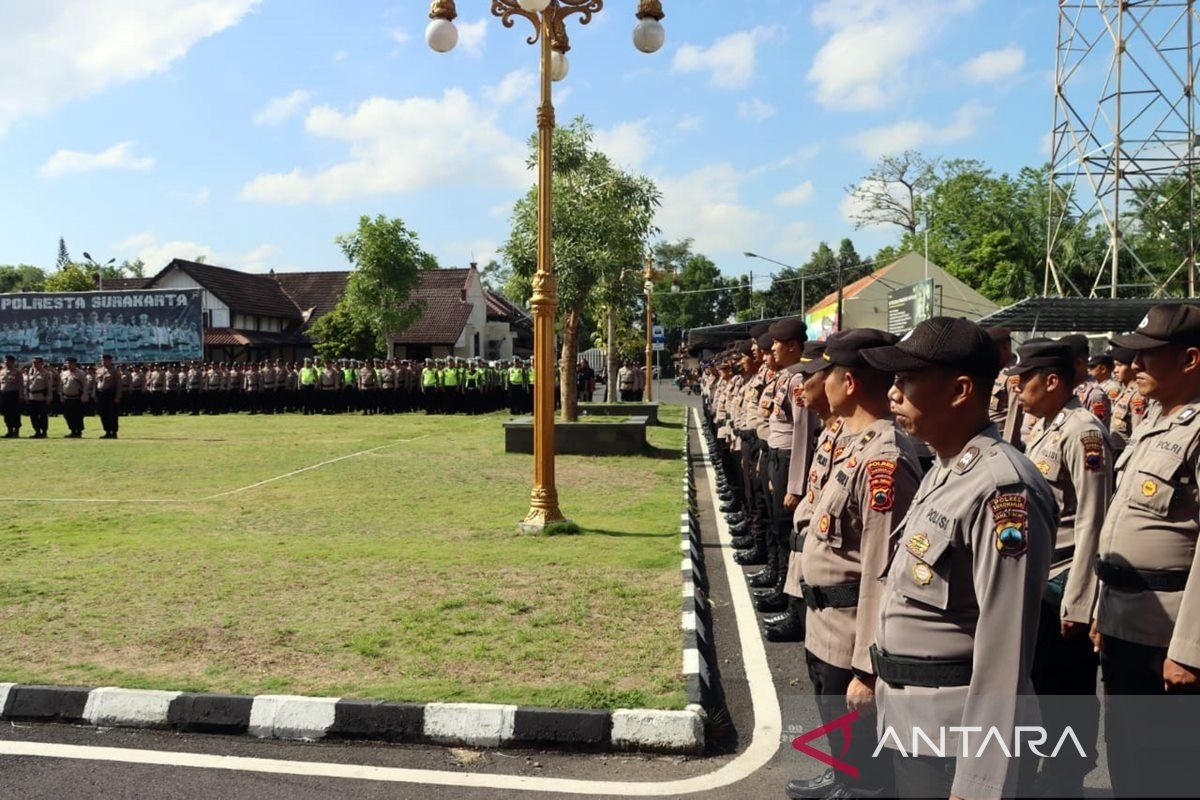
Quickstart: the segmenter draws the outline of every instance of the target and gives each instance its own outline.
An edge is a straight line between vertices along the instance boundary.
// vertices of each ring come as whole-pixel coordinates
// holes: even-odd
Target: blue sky
[[[76,256],[143,258],[153,272],[172,258],[206,254],[211,262],[258,271],[346,268],[333,240],[367,213],[402,217],[446,267],[486,261],[506,236],[509,209],[533,179],[524,169],[525,141],[534,126],[536,49],[525,44],[527,22],[507,31],[488,12],[488,0],[458,0],[460,44],[451,54],[437,55],[425,45],[426,0],[7,0],[0,42],[0,205],[4,232],[0,263],[53,264],[60,234]],[[883,153],[913,146],[931,155],[975,157],[1007,172],[1045,160],[1051,111],[1056,9],[1048,0],[665,0],[667,44],[657,55],[642,55],[631,44],[635,0],[610,0],[589,26],[569,22],[571,72],[557,87],[559,121],[582,114],[597,126],[601,146],[624,166],[653,176],[665,193],[658,221],[666,238],[690,237],[730,275],[768,267],[741,256],[748,249],[793,264],[804,260],[818,241],[852,236],[864,255],[895,238],[890,231],[852,229],[845,190]]]

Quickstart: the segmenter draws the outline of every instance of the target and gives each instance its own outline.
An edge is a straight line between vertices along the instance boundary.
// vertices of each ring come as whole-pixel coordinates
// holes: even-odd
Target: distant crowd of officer
[[[1165,304],[1152,308],[1135,332],[1112,339],[1112,351],[1090,357],[1086,336],[1026,340],[1014,356],[1010,331],[947,317],[927,319],[902,338],[878,330],[854,328],[811,343],[799,318],[759,327],[706,364],[701,381],[709,444],[717,452],[717,484],[740,564],[762,567],[748,575],[769,641],[800,642],[822,721],[830,727],[830,752],[858,773],[829,769],[817,779],[790,781],[785,792],[792,798],[884,796],[990,798],[1033,792],[1046,797],[1082,796],[1084,776],[1098,763],[1097,672],[1105,684],[1107,764],[1116,796],[1159,796],[1181,792],[1200,747],[1192,727],[1195,713],[1178,699],[1148,708],[1145,699],[1200,691],[1200,578],[1191,582],[1200,528],[1200,306]],[[1086,755],[1071,748],[1049,758],[978,745],[992,728],[1011,747],[1019,727],[1040,723],[1053,738],[1070,726]],[[917,729],[945,751],[902,752],[886,730],[895,730],[907,749]],[[964,731],[981,732],[968,748]]]
[[[244,412],[252,415],[285,413],[324,414],[356,412],[365,415],[413,412],[478,414],[507,409],[514,414],[531,413],[535,370],[521,358],[488,363],[480,359],[374,360],[321,360],[212,363],[135,364],[120,368],[107,353],[98,365],[82,367],[73,357],[54,367],[38,355],[24,368],[9,354],[0,370],[0,407],[6,427],[5,438],[19,438],[23,416],[28,416],[34,438],[47,438],[49,417],[61,415],[68,426],[67,438],[82,437],[85,417],[95,414],[101,420],[105,438],[117,438],[120,415],[212,415]]]

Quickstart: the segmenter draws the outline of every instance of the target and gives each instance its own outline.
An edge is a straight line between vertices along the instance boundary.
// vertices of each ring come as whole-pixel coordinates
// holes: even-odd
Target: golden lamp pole
[[[537,113],[538,143],[538,224],[537,269],[532,282],[531,304],[534,314],[534,375],[534,474],[529,511],[520,528],[532,532],[564,518],[559,506],[555,482],[554,375],[554,356],[557,285],[553,270],[552,223],[552,148],[555,119],[550,82],[565,79],[569,66],[565,55],[570,48],[564,21],[575,13],[585,25],[603,8],[603,0],[490,0],[491,12],[508,29],[514,25],[513,16],[525,17],[533,26],[534,34],[526,39],[529,44],[541,43],[539,75],[541,90]],[[664,44],[663,12],[660,0],[639,0],[633,37],[635,46],[643,52],[654,53]],[[431,0],[426,39],[432,50],[446,52],[454,48],[458,37],[453,21],[457,15],[454,0]]]
[[[654,281],[663,279],[668,274],[666,270],[655,270],[653,264],[653,256],[648,254],[645,259],[645,266],[643,272],[646,307],[645,338],[646,342],[645,359],[645,375],[644,402],[649,403],[653,400],[652,392],[653,362],[652,332],[653,324],[653,301]],[[671,285],[671,291],[674,295],[680,292],[680,287],[676,279],[676,274],[673,267],[670,272],[672,280]]]

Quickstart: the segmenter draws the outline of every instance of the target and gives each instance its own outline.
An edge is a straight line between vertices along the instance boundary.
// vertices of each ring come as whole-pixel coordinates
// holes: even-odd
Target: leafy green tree
[[[146,278],[146,265],[140,258],[132,261],[127,259],[122,261],[117,269],[120,274],[133,278]]]
[[[368,322],[354,315],[343,300],[329,313],[319,318],[309,330],[310,337],[313,341],[316,354],[322,358],[376,358],[386,355],[386,347],[382,346],[378,330]]]
[[[584,313],[619,302],[627,304],[630,275],[642,262],[645,242],[654,231],[653,219],[661,193],[651,179],[624,172],[594,146],[594,128],[581,117],[556,132],[553,149],[553,250],[562,332],[561,367],[563,419],[577,420],[578,408],[575,376],[580,339],[585,327]],[[517,297],[526,298],[537,266],[537,190],[535,185],[516,203],[512,216],[512,230],[500,253],[515,275],[510,282]],[[531,139],[529,166],[537,166],[536,138]]]
[[[368,328],[376,339],[376,351],[386,348],[386,334],[401,332],[419,318],[423,310],[420,304],[410,300],[411,292],[419,286],[421,270],[437,268],[436,258],[421,249],[417,235],[408,229],[400,219],[389,219],[382,214],[373,219],[363,215],[355,232],[337,237],[336,242],[354,269],[348,279],[345,294],[339,304],[358,326]],[[360,327],[354,327],[355,337]]]
[[[72,262],[66,243],[64,238],[60,236],[58,247],[58,253],[56,263],[56,271],[61,271]]]
[[[65,265],[45,278],[44,290],[48,292],[72,292],[91,291],[96,289],[96,276],[89,266],[73,262],[69,262]]]
[[[44,290],[46,276],[43,270],[35,266],[21,264],[23,265],[0,265],[0,293],[25,292],[35,292]]]
[[[670,351],[674,350],[684,332],[693,328],[719,324],[729,318],[733,312],[734,305],[728,283],[715,263],[705,255],[692,252],[693,240],[689,238],[672,243],[660,243],[654,249],[656,262],[669,272],[656,284],[654,297],[655,313],[659,324],[663,325],[667,334],[666,348]],[[672,273],[680,291],[679,295],[671,293]]]

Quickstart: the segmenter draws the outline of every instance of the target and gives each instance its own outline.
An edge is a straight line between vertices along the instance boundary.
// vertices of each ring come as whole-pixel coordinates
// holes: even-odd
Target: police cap
[[[1009,375],[1020,375],[1039,369],[1053,369],[1068,373],[1074,371],[1075,354],[1070,344],[1063,342],[1039,341],[1022,344],[1019,349],[1016,363],[1009,368]]]
[[[1189,304],[1162,304],[1152,307],[1133,333],[1114,337],[1111,341],[1113,345],[1130,349],[1135,351],[1153,349],[1167,344],[1176,343],[1191,345],[1200,345],[1200,307]]]
[[[984,329],[968,319],[939,316],[924,320],[894,345],[870,349],[863,355],[867,363],[879,370],[891,372],[904,372],[936,367],[959,370],[980,379],[994,380],[1000,369],[1000,356],[998,348]]]
[[[1111,354],[1114,361],[1126,364],[1132,364],[1136,356],[1136,351],[1130,348],[1117,346],[1112,348]]]
[[[763,333],[757,337],[756,341],[760,349],[764,351],[770,351],[774,341],[774,338],[768,333]]]
[[[759,337],[768,332],[770,326],[766,323],[760,323],[751,327],[748,331],[750,338],[757,340]]]
[[[796,317],[777,321],[769,327],[768,332],[776,341],[795,341],[804,342],[807,338],[806,324],[803,319]]]
[[[1088,366],[1098,366],[1102,365],[1111,369],[1113,367],[1114,359],[1110,353],[1102,353],[1091,356],[1088,361]]]
[[[1089,354],[1090,346],[1087,337],[1082,334],[1070,334],[1060,338],[1058,341],[1069,345],[1072,349],[1075,358],[1085,357]]]
[[[798,371],[807,375],[812,375],[832,367],[832,363],[823,358],[827,345],[826,341],[811,341],[805,343]]]
[[[828,339],[823,359],[835,366],[850,368],[875,368],[865,360],[863,353],[872,348],[884,347],[896,344],[899,340],[898,336],[881,330],[866,328],[857,328],[832,334]]]

